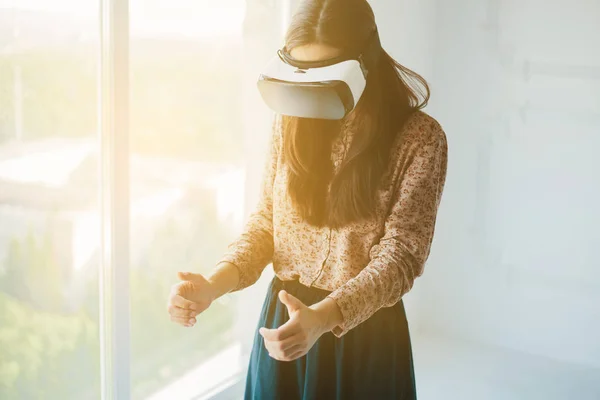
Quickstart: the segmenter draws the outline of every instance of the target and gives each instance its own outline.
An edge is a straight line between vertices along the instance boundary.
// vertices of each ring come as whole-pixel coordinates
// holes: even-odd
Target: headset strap
[[[363,50],[358,54],[342,55],[330,59],[315,61],[302,61],[292,58],[285,46],[277,52],[280,59],[287,64],[297,68],[305,70],[306,69],[327,67],[344,61],[353,60],[357,60],[360,64],[366,79],[368,71],[377,65],[381,52],[381,47],[379,35],[376,28],[367,40],[367,44]]]

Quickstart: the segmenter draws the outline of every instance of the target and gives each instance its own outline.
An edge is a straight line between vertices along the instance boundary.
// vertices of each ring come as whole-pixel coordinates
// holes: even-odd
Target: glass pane
[[[241,226],[244,201],[244,161],[242,154],[241,103],[240,99],[242,27],[245,0],[218,1],[153,1],[133,0],[131,6],[131,191],[131,335],[132,398],[188,398],[179,391],[185,376],[195,383],[182,389],[203,392],[222,380],[215,363],[207,364],[207,360],[231,354],[234,336],[235,299],[224,297],[200,316],[195,328],[184,328],[170,322],[166,307],[168,294],[180,271],[208,273]]]
[[[0,8],[0,399],[98,399],[100,394],[97,257],[99,247],[97,193],[97,153],[98,1],[87,0],[39,1],[16,0],[3,2]]]

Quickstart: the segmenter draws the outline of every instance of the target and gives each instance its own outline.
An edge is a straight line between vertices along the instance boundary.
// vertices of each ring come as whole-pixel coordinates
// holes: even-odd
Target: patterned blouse
[[[437,121],[423,112],[417,110],[406,122],[391,149],[388,171],[384,175],[377,197],[375,215],[371,219],[353,223],[340,229],[313,226],[304,221],[295,210],[287,195],[286,172],[282,157],[282,139],[281,118],[277,119],[274,126],[270,152],[258,207],[251,215],[242,235],[230,245],[228,251],[219,263],[228,261],[239,269],[239,284],[233,291],[245,288],[256,282],[267,265],[272,262],[275,274],[282,280],[298,279],[302,284],[330,291],[329,297],[335,300],[341,311],[343,322],[332,331],[336,337],[340,337],[367,319],[381,308],[393,306],[412,288],[414,280],[423,273],[424,265],[430,251],[437,211],[445,182],[447,166],[447,146],[446,135]],[[353,133],[345,133],[333,141],[332,155],[335,172],[352,140]]]

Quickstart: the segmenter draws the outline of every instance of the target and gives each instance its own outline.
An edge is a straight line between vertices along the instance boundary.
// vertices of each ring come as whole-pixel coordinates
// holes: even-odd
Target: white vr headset
[[[258,89],[265,103],[274,111],[279,114],[296,117],[336,120],[344,118],[358,103],[364,91],[369,70],[375,67],[380,56],[381,47],[378,33],[375,29],[363,50],[357,54],[344,55],[331,59],[313,62],[301,61],[292,58],[285,47],[278,51],[278,55],[269,62],[258,81]]]

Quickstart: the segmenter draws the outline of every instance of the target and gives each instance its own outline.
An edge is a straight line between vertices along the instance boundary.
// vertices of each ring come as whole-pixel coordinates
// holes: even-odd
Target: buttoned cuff
[[[351,280],[341,287],[329,294],[327,297],[333,299],[337,303],[342,315],[342,322],[330,331],[338,338],[343,336],[349,331],[357,326],[366,319],[360,311],[368,309],[365,299],[360,296],[357,291],[356,282]]]

